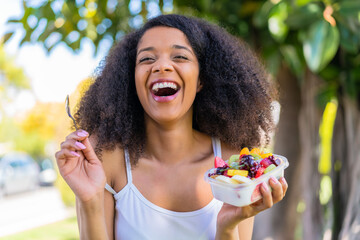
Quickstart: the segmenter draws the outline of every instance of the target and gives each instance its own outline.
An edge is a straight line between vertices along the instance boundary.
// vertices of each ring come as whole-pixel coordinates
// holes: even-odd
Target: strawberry
[[[219,157],[215,157],[214,164],[215,168],[222,167],[228,167],[228,165],[224,160]]]
[[[274,163],[268,158],[264,158],[260,163],[262,166],[266,168],[267,167],[272,164]]]
[[[266,168],[264,167],[260,167],[257,171],[255,177],[256,178],[260,177],[264,172]]]

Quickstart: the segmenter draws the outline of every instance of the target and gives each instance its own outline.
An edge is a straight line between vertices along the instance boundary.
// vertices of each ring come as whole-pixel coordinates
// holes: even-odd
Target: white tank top
[[[204,240],[215,239],[217,215],[223,203],[213,198],[211,202],[204,207],[198,210],[187,212],[176,212],[157,206],[146,199],[140,192],[132,182],[131,166],[128,152],[125,148],[125,156],[127,177],[128,183],[122,190],[117,193],[107,184],[105,188],[114,195],[115,202],[115,231],[114,229],[115,239],[128,240]],[[221,157],[221,145],[219,140],[213,138],[212,141],[214,155]]]

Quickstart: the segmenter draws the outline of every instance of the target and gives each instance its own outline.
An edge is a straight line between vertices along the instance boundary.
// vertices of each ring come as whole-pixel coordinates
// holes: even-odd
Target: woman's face
[[[192,107],[196,94],[200,88],[199,75],[199,64],[194,52],[189,43],[184,33],[176,28],[164,27],[161,26],[152,28],[146,31],[138,43],[135,72],[135,82],[137,94],[142,105],[147,115],[152,119],[158,122],[170,122],[178,120],[185,116],[192,117],[192,111],[189,111]]]

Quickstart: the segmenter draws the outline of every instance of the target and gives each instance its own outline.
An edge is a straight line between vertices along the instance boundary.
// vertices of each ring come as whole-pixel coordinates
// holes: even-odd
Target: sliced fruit
[[[228,175],[228,171],[230,170],[225,170],[222,175],[229,177],[230,177],[232,176]]]
[[[235,180],[231,178],[221,175],[217,176],[215,179],[218,181],[226,183],[234,184],[238,184],[238,181]]]
[[[266,158],[273,155],[272,153],[264,153],[260,155],[262,159]]]
[[[262,159],[260,155],[255,153],[251,153],[250,155],[254,157],[254,160],[258,161],[256,160],[261,160]]]
[[[276,168],[276,165],[274,164],[269,165],[265,170],[264,173],[265,174],[271,171]]]
[[[255,175],[255,178],[257,178],[261,176],[264,172],[266,169],[265,167],[260,167],[257,171]]]
[[[221,167],[228,166],[228,165],[224,160],[219,157],[215,157],[214,164],[215,168]]]
[[[278,167],[280,165],[282,161],[280,160],[282,159],[277,158],[275,159],[275,163]]]
[[[239,155],[249,155],[250,153],[249,149],[246,147],[241,150]]]
[[[273,164],[271,160],[268,158],[264,158],[266,159],[263,159],[260,163],[262,166],[266,168],[272,164]]]
[[[261,152],[259,148],[253,148],[250,152],[250,154],[256,154],[261,155]]]
[[[247,177],[249,172],[246,170],[242,170],[231,169],[227,170],[227,175],[231,176],[238,175],[242,176]]]
[[[230,165],[234,162],[239,161],[239,159],[240,155],[232,155],[229,159],[228,164]]]
[[[248,178],[240,175],[235,175],[230,179],[237,181],[239,183],[243,183],[250,182],[252,181]]]

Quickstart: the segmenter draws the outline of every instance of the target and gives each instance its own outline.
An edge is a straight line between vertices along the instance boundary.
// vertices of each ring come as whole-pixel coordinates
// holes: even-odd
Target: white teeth
[[[169,82],[166,82],[162,83],[155,83],[152,88],[153,91],[157,91],[162,88],[171,88],[175,90],[177,90],[177,85],[175,83]]]

